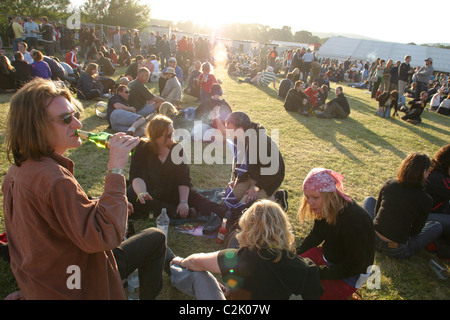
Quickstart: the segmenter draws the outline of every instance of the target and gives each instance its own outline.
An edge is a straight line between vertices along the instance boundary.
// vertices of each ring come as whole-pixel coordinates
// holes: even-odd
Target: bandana
[[[311,170],[305,179],[303,183],[303,190],[309,190],[323,192],[336,192],[340,194],[346,201],[351,202],[351,200],[348,196],[344,194],[344,187],[343,182],[344,176],[341,174],[329,169],[320,168],[316,168]]]

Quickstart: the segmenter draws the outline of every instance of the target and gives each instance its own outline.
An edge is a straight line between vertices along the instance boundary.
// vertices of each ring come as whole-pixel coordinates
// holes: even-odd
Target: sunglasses
[[[72,121],[73,118],[80,119],[80,111],[79,113],[78,111],[73,113],[65,115],[65,116],[59,119],[55,119],[51,121],[62,121],[64,124],[69,125]]]

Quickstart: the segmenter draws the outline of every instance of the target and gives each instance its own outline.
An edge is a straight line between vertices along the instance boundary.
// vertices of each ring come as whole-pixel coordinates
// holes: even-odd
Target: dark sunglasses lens
[[[71,123],[72,119],[73,116],[74,118],[79,119],[80,117],[80,113],[78,112],[76,112],[72,114],[69,114],[63,117],[62,119],[64,124],[68,124],[67,125]]]

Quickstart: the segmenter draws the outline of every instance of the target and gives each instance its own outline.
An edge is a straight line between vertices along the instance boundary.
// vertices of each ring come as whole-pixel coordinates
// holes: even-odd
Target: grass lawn
[[[376,103],[365,90],[349,88],[343,84],[344,92],[351,105],[350,118],[343,120],[331,120],[306,117],[285,111],[276,91],[271,87],[259,88],[246,83],[239,83],[236,78],[229,78],[224,68],[216,68],[215,73],[217,78],[222,79],[223,97],[235,111],[245,111],[253,121],[262,123],[270,134],[272,130],[279,130],[279,145],[286,164],[286,176],[282,187],[289,192],[289,215],[299,244],[308,233],[312,223],[300,224],[296,218],[302,194],[301,186],[306,175],[313,167],[324,167],[332,169],[345,175],[345,191],[361,204],[365,197],[378,195],[379,189],[386,180],[394,176],[400,163],[409,153],[422,151],[432,157],[438,149],[450,142],[450,118],[427,111],[423,112],[423,122],[418,125],[412,125],[398,119],[383,119],[375,115]],[[450,298],[450,280],[440,280],[427,264],[429,260],[437,257],[423,250],[408,260],[398,261],[377,253],[374,264],[381,269],[381,289],[370,289],[365,285],[360,289],[364,300],[441,300]],[[92,143],[86,142],[79,149],[67,151],[67,156],[75,162],[75,176],[89,195],[98,196],[102,193],[109,152],[95,147]],[[192,164],[191,175],[194,187],[200,189],[224,187],[230,177],[231,165]],[[213,251],[223,248],[212,240],[180,234],[170,229],[168,243],[177,255],[185,256],[191,253]],[[9,167],[5,153],[4,142],[5,122],[11,95],[2,93],[0,100],[0,184]],[[82,119],[84,129],[92,131],[102,131],[108,128],[106,121],[97,117],[95,113],[95,102],[83,102],[85,109]],[[7,263],[0,261],[0,299],[18,288]],[[169,279],[165,276],[164,288],[158,298],[163,300],[176,299],[190,299],[171,287]],[[183,96],[183,107],[195,107],[199,105],[193,97]],[[2,211],[0,217],[0,233],[6,231]],[[136,223],[138,229],[145,227],[146,221],[139,218]],[[333,98],[336,84],[332,83],[329,99]],[[149,84],[153,93],[158,91],[154,84]],[[450,261],[440,261],[449,269]]]

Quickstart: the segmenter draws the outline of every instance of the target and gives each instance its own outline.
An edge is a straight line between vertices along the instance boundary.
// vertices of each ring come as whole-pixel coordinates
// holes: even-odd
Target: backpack
[[[6,33],[8,38],[13,39],[15,38],[15,34],[12,26],[12,21],[7,28]]]

